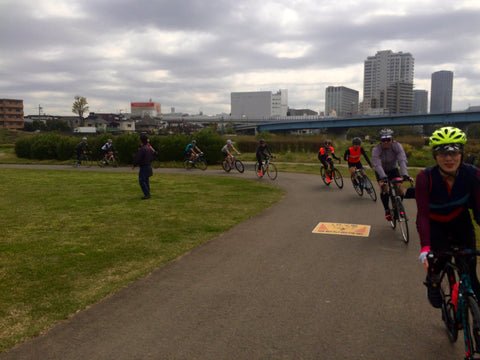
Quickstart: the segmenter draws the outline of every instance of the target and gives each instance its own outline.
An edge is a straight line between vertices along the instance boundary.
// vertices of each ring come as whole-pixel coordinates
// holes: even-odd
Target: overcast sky
[[[0,98],[24,99],[25,115],[38,114],[39,104],[47,115],[70,115],[75,95],[86,96],[91,112],[130,112],[130,102],[144,102],[150,99],[162,105],[162,112],[168,113],[173,106],[177,112],[213,114],[230,113],[230,93],[240,91],[274,91],[288,89],[289,107],[325,111],[325,90],[326,86],[346,86],[359,91],[363,100],[363,67],[365,59],[381,50],[410,52],[415,60],[415,89],[430,90],[431,73],[440,70],[454,71],[453,110],[463,110],[472,105],[480,105],[480,0],[470,0],[168,0],[0,0]]]

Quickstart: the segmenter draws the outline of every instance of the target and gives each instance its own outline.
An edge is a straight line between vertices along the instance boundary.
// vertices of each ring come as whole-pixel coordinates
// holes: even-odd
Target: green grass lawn
[[[142,202],[137,172],[125,173],[0,169],[0,227],[3,231],[0,235],[0,352],[30,337],[37,335],[57,322],[96,302],[125,285],[204,242],[208,241],[238,223],[254,215],[279,200],[284,195],[280,189],[259,182],[240,179],[185,175],[156,174],[151,178],[152,198]]]

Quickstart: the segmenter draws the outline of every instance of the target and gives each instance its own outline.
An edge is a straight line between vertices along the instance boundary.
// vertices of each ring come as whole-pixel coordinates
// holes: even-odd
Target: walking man
[[[152,174],[152,169],[151,164],[153,160],[153,153],[150,148],[148,144],[148,140],[146,134],[140,135],[141,146],[137,152],[133,162],[132,170],[137,166],[139,166],[139,183],[144,195],[141,199],[148,199],[151,197],[150,192],[150,187],[149,178]]]

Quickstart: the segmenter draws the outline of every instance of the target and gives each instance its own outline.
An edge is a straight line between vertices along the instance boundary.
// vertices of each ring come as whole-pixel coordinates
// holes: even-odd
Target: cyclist
[[[259,145],[257,148],[256,152],[256,156],[258,163],[258,173],[260,177],[264,177],[261,169],[263,160],[267,158],[267,154],[265,154],[265,151],[267,151],[269,156],[271,157],[272,155],[270,149],[268,145],[263,138],[259,141]]]
[[[83,137],[81,142],[77,144],[75,148],[77,159],[77,166],[80,166],[82,160],[87,153],[91,153],[88,146],[87,139],[86,137]]]
[[[198,148],[196,140],[192,140],[192,142],[186,146],[185,153],[186,158],[190,159],[190,161],[194,161],[195,157],[196,154],[197,156],[197,152],[200,153],[202,151]],[[198,151],[196,152],[195,152],[195,150]]]
[[[352,147],[348,148],[345,152],[344,156],[344,160],[348,162],[348,166],[350,170],[352,182],[356,185],[358,185],[356,180],[355,173],[355,169],[363,169],[360,159],[361,155],[363,155],[368,164],[372,169],[372,165],[364,149],[361,145],[361,140],[358,136],[352,139]]]
[[[419,259],[424,265],[427,272],[426,284],[427,288],[427,296],[432,306],[439,308],[442,304],[438,283],[438,276],[446,262],[442,259],[436,259],[431,265],[427,260],[428,251],[449,251],[452,245],[457,246],[462,249],[476,249],[475,232],[469,211],[472,207],[476,222],[480,224],[479,220],[480,192],[480,170],[474,166],[463,161],[464,153],[464,146],[467,140],[464,132],[457,128],[451,127],[443,127],[433,132],[430,139],[436,166],[426,168],[417,175],[415,194],[417,206],[417,229],[420,238],[421,248]],[[473,289],[478,299],[480,294],[480,285],[476,273],[476,258],[472,257],[470,267],[470,275]]]
[[[112,156],[115,151],[114,147],[113,146],[112,139],[108,139],[108,140],[101,148],[104,154],[104,163],[107,164],[108,164],[108,159]]]
[[[340,162],[342,160],[334,154],[334,149],[332,145],[332,141],[327,139],[326,141],[325,139],[324,145],[319,149],[318,158],[324,167],[325,168],[326,178],[327,183],[331,183],[331,172],[333,168],[333,164],[332,157]]]
[[[238,154],[240,154],[240,152],[234,147],[232,141],[228,139],[226,145],[223,146],[221,150],[222,153],[227,160],[230,167],[231,169],[233,165],[232,162],[232,157],[231,150],[233,150]]]
[[[392,219],[389,208],[389,198],[388,193],[387,180],[391,180],[399,177],[401,173],[404,180],[414,180],[408,175],[407,164],[407,158],[404,150],[401,144],[393,140],[393,130],[389,129],[382,129],[380,132],[380,143],[375,146],[372,150],[372,161],[378,183],[381,190],[380,197],[385,210],[385,217],[388,222]],[[401,197],[403,198],[405,192],[401,182],[396,184],[398,190]],[[398,163],[401,167],[399,172]]]

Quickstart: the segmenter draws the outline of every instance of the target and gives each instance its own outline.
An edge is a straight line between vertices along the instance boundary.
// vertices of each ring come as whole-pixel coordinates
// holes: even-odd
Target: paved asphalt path
[[[260,214],[232,228],[218,237],[154,271],[151,275],[134,282],[111,296],[57,325],[45,334],[1,354],[0,359],[116,359],[409,359],[463,359],[461,332],[457,344],[451,344],[447,338],[439,310],[429,307],[426,297],[426,289],[422,284],[425,272],[417,259],[419,251],[418,236],[414,227],[415,200],[405,200],[407,212],[410,216],[411,242],[407,246],[401,241],[399,230],[393,231],[384,219],[381,204],[355,194],[350,182],[346,182],[344,189],[324,185],[319,176],[281,173],[274,183],[288,192],[282,200]],[[369,237],[318,234],[311,232],[320,221],[372,225]],[[208,175],[232,176],[270,183],[270,179],[254,180],[253,172],[225,174],[221,170],[194,171],[191,176]],[[155,173],[177,172],[184,174],[185,170],[156,169]],[[151,201],[155,201],[155,191],[161,191],[153,186]]]

